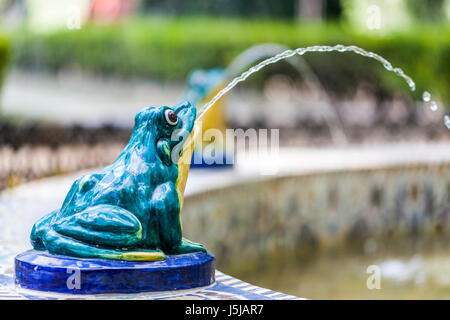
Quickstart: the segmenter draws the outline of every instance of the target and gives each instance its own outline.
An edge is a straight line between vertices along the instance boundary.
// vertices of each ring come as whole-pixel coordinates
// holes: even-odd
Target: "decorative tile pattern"
[[[73,295],[49,293],[45,293],[34,291],[17,289],[14,285],[14,280],[12,276],[0,275],[0,300],[25,299],[43,299],[47,300],[52,299],[115,299],[141,299],[164,300],[178,299],[201,300],[245,300],[249,299],[256,300],[303,300],[305,299],[255,286],[227,275],[221,272],[216,270],[216,282],[211,286],[204,288],[180,291],[176,291],[155,293],[121,294],[80,295]]]

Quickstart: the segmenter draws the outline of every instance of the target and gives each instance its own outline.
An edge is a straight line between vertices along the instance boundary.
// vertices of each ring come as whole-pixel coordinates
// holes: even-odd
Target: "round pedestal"
[[[138,262],[92,259],[85,259],[62,256],[55,256],[43,251],[29,250],[15,257],[15,284],[21,288],[70,294],[132,293],[156,291],[164,291],[188,289],[207,286],[214,283],[215,265],[215,257],[208,253],[195,253],[172,256],[168,256],[166,260],[149,262]]]

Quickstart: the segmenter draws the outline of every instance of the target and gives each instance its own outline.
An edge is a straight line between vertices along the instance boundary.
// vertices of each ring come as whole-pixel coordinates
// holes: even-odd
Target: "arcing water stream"
[[[253,66],[249,69],[233,79],[207,103],[199,110],[197,120],[201,118],[219,99],[232,89],[239,83],[244,81],[251,75],[257,72],[266,66],[296,55],[303,55],[309,52],[353,52],[359,55],[374,59],[380,62],[389,71],[394,73],[405,80],[411,90],[415,91],[416,87],[415,83],[410,77],[406,75],[402,69],[395,67],[393,67],[391,63],[383,57],[375,53],[367,51],[359,47],[353,45],[349,46],[339,45],[332,46],[311,46],[302,48],[298,48],[294,50],[287,50],[264,60],[258,64]],[[423,101],[430,104],[430,109],[435,112],[438,108],[436,101],[432,100],[430,92],[424,92],[423,97]],[[444,123],[450,131],[450,116],[445,114]]]

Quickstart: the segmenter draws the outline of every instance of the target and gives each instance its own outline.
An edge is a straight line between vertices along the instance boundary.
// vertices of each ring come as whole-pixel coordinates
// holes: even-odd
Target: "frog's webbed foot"
[[[55,223],[51,224],[43,237],[43,244],[48,251],[53,254],[58,254],[88,258],[96,258],[137,261],[138,260],[144,261],[161,260],[165,259],[165,254],[158,250],[135,250],[134,248],[138,247],[142,240],[142,227],[138,219],[131,212],[119,207],[105,204],[91,207],[74,215],[63,218]]]
[[[183,254],[195,252],[207,252],[207,251],[203,245],[198,243],[193,242],[187,239],[183,238],[181,244],[168,252],[170,254]]]

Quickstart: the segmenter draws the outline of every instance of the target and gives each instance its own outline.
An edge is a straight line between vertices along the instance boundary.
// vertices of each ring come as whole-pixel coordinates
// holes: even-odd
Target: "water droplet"
[[[434,100],[432,101],[431,101],[430,105],[430,109],[433,111],[437,111],[438,109],[438,105]]]
[[[431,98],[431,94],[427,91],[426,90],[423,94],[423,101],[425,102],[429,102]]]
[[[445,115],[444,120],[444,122],[447,128],[450,130],[450,117],[449,115]]]

